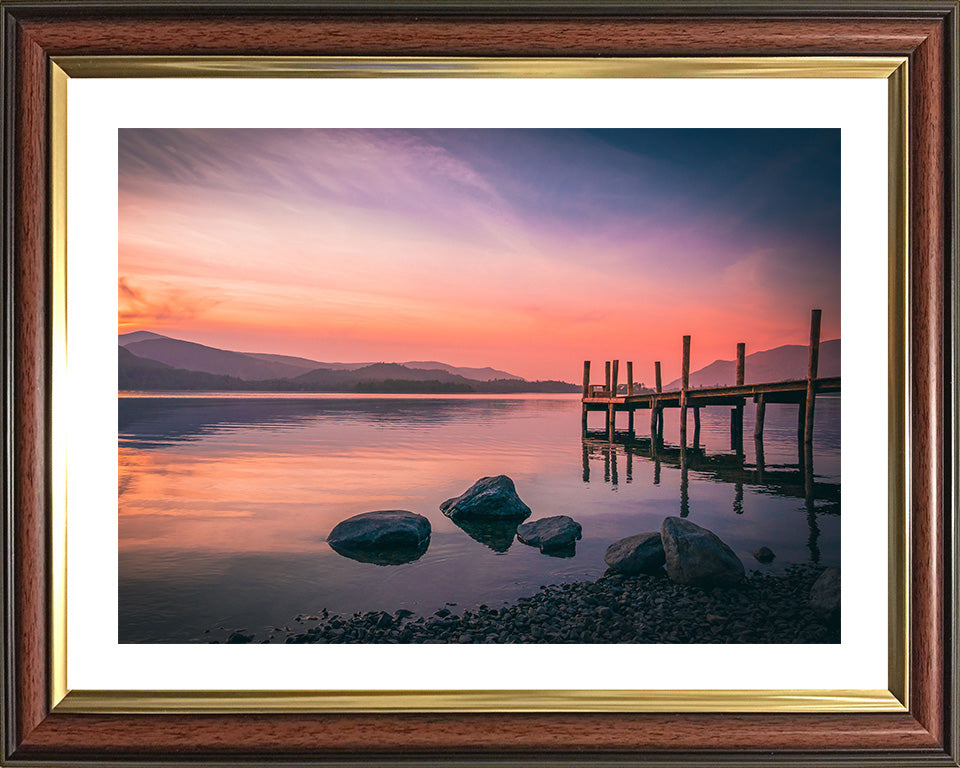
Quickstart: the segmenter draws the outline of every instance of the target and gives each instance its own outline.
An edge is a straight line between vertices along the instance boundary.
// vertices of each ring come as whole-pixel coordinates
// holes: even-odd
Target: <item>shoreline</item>
[[[581,393],[559,392],[474,393],[387,393],[334,392],[256,391],[170,390],[122,390],[118,391],[118,399],[305,399],[328,400],[415,399],[464,400],[479,399],[558,399],[580,402]]]
[[[358,612],[351,615],[333,614],[326,610],[294,617],[284,626],[257,633],[242,629],[204,630],[209,643],[377,643],[400,644],[425,643],[530,643],[534,644],[581,643],[840,643],[839,623],[827,623],[808,605],[811,585],[825,568],[793,564],[777,575],[753,571],[736,587],[708,590],[677,585],[664,574],[629,576],[608,573],[596,580],[544,586],[531,596],[522,597],[499,608],[480,605],[461,610],[456,606],[444,607],[427,616],[403,609],[390,613],[383,611]]]

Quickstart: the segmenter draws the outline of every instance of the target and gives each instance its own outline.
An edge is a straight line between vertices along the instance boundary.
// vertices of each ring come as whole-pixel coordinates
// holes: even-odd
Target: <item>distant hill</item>
[[[305,358],[278,354],[258,353],[252,353],[246,352],[241,354],[267,361],[285,364],[298,367],[304,370],[313,370],[318,368],[322,368],[336,370],[354,370],[372,364],[368,362],[356,363],[335,363],[316,361]]]
[[[491,367],[476,368],[472,367],[460,367],[434,361],[409,361],[401,364],[408,368],[436,370],[442,370],[459,375],[465,378],[480,381],[507,380],[524,380],[520,377]]]
[[[524,381],[522,377],[490,367],[474,367],[456,366],[437,361],[407,361],[396,363],[408,369],[445,371],[475,381],[512,380]],[[282,355],[259,353],[243,353],[249,356],[264,360],[298,366],[306,370],[313,370],[319,368],[334,370],[357,370],[375,364],[370,362],[348,363],[334,363],[311,360],[304,358]]]
[[[177,390],[234,390],[244,388],[245,382],[233,377],[179,369],[160,362],[139,357],[123,346],[118,346],[118,390],[158,390],[162,391]]]
[[[257,359],[241,353],[223,350],[196,343],[163,337],[128,342],[124,347],[139,357],[155,360],[177,368],[229,376],[250,381],[263,380],[294,376],[302,373],[303,369],[289,364]]]
[[[138,357],[130,348],[132,344],[127,347],[118,346],[118,386],[120,390],[197,391],[244,391],[378,393],[479,393],[576,392],[580,387],[563,382],[532,382],[516,379],[476,381],[439,369],[427,370],[408,368],[398,364],[373,364],[354,370],[317,369],[291,377],[251,381],[232,376],[179,368],[154,360]]]
[[[124,334],[119,334],[118,339],[119,346],[123,346],[140,341],[151,339],[163,339],[170,338],[148,331],[137,331]]]
[[[752,353],[745,357],[744,375],[746,384],[793,380],[806,378],[808,365],[808,347],[803,345],[784,345],[773,349]],[[690,388],[732,385],[736,383],[736,360],[717,360],[690,374]],[[841,356],[841,339],[821,342],[819,350],[818,377],[841,376],[840,366]],[[679,390],[682,381],[678,378],[664,386],[664,391]]]
[[[361,381],[405,380],[410,381],[434,381],[450,383],[472,383],[463,377],[443,370],[433,370],[415,369],[394,363],[377,363],[353,370],[341,370],[319,369],[302,374],[292,379],[292,383],[318,384],[335,383],[355,383]]]
[[[318,369],[352,371],[375,365],[370,362],[347,363],[318,361],[307,358],[277,354],[230,351],[168,337],[149,331],[136,331],[118,335],[118,344],[129,349],[142,358],[156,360],[178,368],[232,376],[249,381],[262,381],[280,378],[292,378],[304,372]],[[441,371],[459,376],[472,381],[516,380],[523,381],[521,377],[490,367],[475,368],[459,367],[437,361],[414,361],[402,363],[391,363],[408,369]],[[426,380],[419,377],[413,380]]]

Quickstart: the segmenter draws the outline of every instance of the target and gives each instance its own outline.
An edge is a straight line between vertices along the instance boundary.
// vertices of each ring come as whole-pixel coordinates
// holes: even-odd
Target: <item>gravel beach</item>
[[[609,573],[594,582],[587,581],[541,587],[535,594],[499,608],[482,605],[469,608],[443,607],[428,616],[418,616],[404,609],[391,613],[376,611],[343,616],[326,611],[294,617],[286,626],[259,633],[219,628],[206,634],[207,641],[234,643],[721,643],[839,643],[839,625],[825,622],[809,604],[811,586],[824,569],[806,566],[792,566],[777,575],[754,571],[738,586],[707,590],[675,584],[664,573],[631,576]]]

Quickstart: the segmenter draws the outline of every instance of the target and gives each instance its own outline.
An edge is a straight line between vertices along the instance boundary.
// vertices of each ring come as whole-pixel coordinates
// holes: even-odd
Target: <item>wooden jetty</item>
[[[687,412],[692,408],[694,417],[694,446],[699,444],[700,408],[714,406],[731,407],[731,449],[743,453],[743,411],[747,399],[752,399],[756,406],[755,438],[762,456],[762,445],[765,409],[766,403],[792,403],[798,405],[798,443],[801,459],[811,457],[816,396],[822,393],[841,392],[841,377],[818,377],[821,309],[814,309],[811,313],[808,371],[805,379],[764,383],[745,384],[745,343],[737,344],[736,384],[732,385],[691,389],[689,385],[691,336],[683,336],[681,389],[663,392],[659,360],[655,362],[655,391],[634,393],[633,362],[627,362],[627,382],[622,394],[619,384],[619,360],[607,361],[605,365],[605,382],[601,385],[592,384],[590,378],[591,362],[584,361],[582,404],[582,435],[587,436],[587,420],[589,411],[604,411],[606,415],[606,434],[609,441],[614,441],[616,433],[616,416],[618,412],[628,412],[628,435],[635,436],[635,411],[650,410],[650,438],[662,444],[664,409],[679,408],[680,428],[680,450],[685,452],[687,445]]]

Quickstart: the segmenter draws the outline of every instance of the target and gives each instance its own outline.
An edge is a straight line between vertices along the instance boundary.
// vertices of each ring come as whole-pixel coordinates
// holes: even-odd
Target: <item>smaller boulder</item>
[[[398,565],[418,559],[426,550],[430,542],[431,527],[428,519],[416,513],[400,510],[385,510],[359,514],[338,523],[330,533],[327,540],[332,549],[343,556],[362,562],[384,565]]]
[[[582,526],[567,515],[558,515],[522,524],[517,529],[517,538],[522,542],[529,545],[539,547],[542,553],[551,553],[571,549],[582,536]]]
[[[665,568],[670,579],[679,584],[709,588],[737,585],[744,579],[745,571],[743,564],[730,547],[711,531],[680,517],[667,517],[661,525],[661,535],[665,556]]]
[[[754,556],[757,561],[763,564],[769,564],[775,559],[775,555],[773,551],[766,546],[762,546],[753,553]]]
[[[604,561],[613,571],[627,575],[636,575],[642,573],[654,573],[664,566],[665,558],[660,532],[645,532],[616,541],[608,547],[604,556]]]
[[[841,601],[841,574],[839,568],[832,567],[824,570],[814,583],[811,589],[809,602],[812,610],[828,622],[833,622],[839,620]]]
[[[525,519],[530,516],[531,510],[519,497],[512,479],[504,475],[481,478],[460,496],[446,500],[439,506],[443,514],[455,521],[459,519],[468,518],[503,519],[508,518]]]

